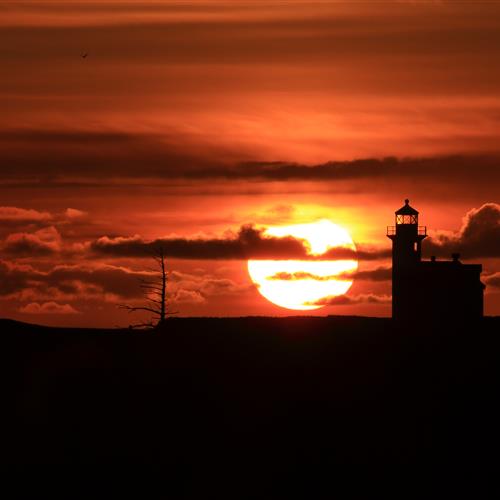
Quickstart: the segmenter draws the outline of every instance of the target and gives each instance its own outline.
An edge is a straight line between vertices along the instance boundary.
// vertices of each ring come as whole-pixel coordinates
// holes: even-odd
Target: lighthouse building
[[[479,264],[463,264],[459,259],[459,254],[452,254],[452,260],[437,260],[434,256],[428,261],[422,260],[421,254],[422,242],[427,236],[426,226],[419,226],[419,212],[410,206],[407,198],[404,206],[395,212],[395,226],[387,226],[387,235],[392,241],[392,315],[395,320],[413,321],[417,318],[452,321],[475,320],[483,316],[483,300],[484,286],[479,279],[483,267]]]

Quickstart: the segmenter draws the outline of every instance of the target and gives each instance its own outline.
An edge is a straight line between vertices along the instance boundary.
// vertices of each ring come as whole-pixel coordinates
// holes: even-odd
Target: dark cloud
[[[201,303],[206,301],[209,297],[220,296],[242,295],[254,289],[254,286],[247,282],[243,283],[238,283],[231,279],[212,275],[204,272],[196,274],[173,271],[169,276],[169,281],[167,289],[172,302],[177,303]]]
[[[473,209],[467,213],[464,219],[464,223],[460,231],[456,235],[440,234],[423,242],[423,247],[426,253],[438,256],[450,256],[451,253],[458,252],[465,258],[483,257],[490,258],[496,258],[500,257],[500,205],[493,203],[488,203],[483,205],[478,209]]]
[[[1,248],[4,254],[11,255],[18,257],[29,256],[46,256],[54,254],[60,251],[62,247],[61,235],[55,227],[51,226],[39,230],[33,233],[14,233],[9,235],[5,240]]]
[[[335,247],[330,249],[319,257],[322,260],[332,260],[353,259],[365,261],[370,261],[389,258],[392,254],[392,250],[389,248],[380,248],[366,247],[362,245],[358,245],[355,251],[346,247]]]
[[[158,276],[152,271],[135,271],[125,267],[99,264],[91,265],[86,264],[76,265],[58,265],[47,271],[40,271],[31,266],[0,260],[0,297],[32,302],[59,301],[105,300],[109,302],[144,300],[144,290],[141,286],[141,280],[152,280]],[[169,302],[188,303],[200,303],[213,296],[224,296],[244,293],[253,288],[247,283],[237,283],[233,280],[208,274],[193,274],[174,271],[169,274],[168,283]]]
[[[18,258],[27,257],[42,257],[57,254],[64,256],[87,255],[101,256],[146,258],[151,256],[157,248],[162,247],[168,258],[210,260],[283,259],[324,260],[342,260],[346,259],[371,260],[383,259],[390,256],[390,249],[381,249],[358,246],[357,251],[347,247],[333,247],[320,256],[309,255],[306,241],[289,236],[277,237],[266,235],[265,230],[249,224],[241,226],[237,233],[228,231],[224,237],[214,238],[184,238],[178,237],[147,240],[138,235],[130,236],[101,237],[91,242],[81,242],[65,244],[57,228],[50,226],[31,232],[22,232],[9,234],[1,246],[4,255]],[[78,220],[86,214],[73,210],[69,221]]]
[[[275,237],[264,235],[264,229],[258,229],[251,225],[243,225],[238,233],[230,235],[224,238],[202,239],[168,238],[147,241],[137,235],[133,237],[102,237],[92,243],[90,247],[96,254],[127,257],[146,257],[151,255],[155,248],[162,247],[167,257],[183,259],[219,259],[223,260],[267,259],[339,260],[346,259],[374,260],[390,256],[390,250],[362,248],[355,251],[351,248],[343,247],[332,248],[320,256],[309,255],[304,241],[291,237]]]
[[[379,268],[368,270],[357,271],[351,275],[353,279],[371,281],[387,281],[392,279],[392,268],[388,267],[379,267]]]
[[[151,176],[163,178],[179,176],[179,166],[192,165],[201,169],[208,166],[221,165],[221,160],[207,159],[202,153],[196,154],[196,145],[188,146],[183,153],[175,144],[179,137],[108,132],[23,130],[9,131],[0,131],[0,151],[4,165],[0,177],[11,182],[21,180],[26,182],[63,183],[74,181],[86,183],[105,178],[111,182],[113,176],[136,178]]]
[[[239,162],[235,159],[249,156],[245,151],[232,150],[227,147],[204,144],[198,140],[175,133],[162,135],[81,131],[4,130],[0,132],[0,151],[4,164],[0,177],[9,182],[33,185],[40,183],[65,186],[76,184],[103,186],[125,179],[192,180],[201,180],[306,181],[319,182],[330,181],[377,180],[394,182],[411,179],[436,182],[457,183],[486,186],[500,182],[500,156],[450,156],[419,158],[372,158],[343,161],[334,161],[313,165],[285,162]],[[475,176],[470,175],[472,169]]]
[[[155,248],[163,247],[166,257],[188,259],[218,259],[281,258],[306,257],[306,249],[302,241],[291,237],[285,237],[281,238],[265,236],[262,231],[250,225],[246,225],[241,227],[238,233],[225,238],[201,239],[168,238],[151,241],[144,241],[141,237],[137,236],[131,238],[121,237],[113,238],[103,237],[93,242],[90,248],[95,252],[105,255],[135,257],[146,257],[152,254]]]
[[[85,265],[59,265],[46,272],[38,270],[28,265],[17,264],[7,261],[0,261],[0,296],[7,297],[21,294],[28,290],[35,290],[38,294],[50,296],[54,294],[72,295],[76,298],[81,298],[80,293],[85,292],[94,295],[112,294],[124,298],[133,298],[142,294],[138,279],[151,277],[151,273],[147,272],[133,271],[123,267],[104,265],[89,266]]]
[[[396,180],[403,178],[442,179],[447,176],[452,176],[452,179],[470,177],[471,168],[474,168],[477,175],[492,176],[496,179],[500,179],[500,157],[492,156],[444,156],[442,157],[416,158],[404,158],[400,159],[392,157],[379,159],[373,158],[345,161],[334,161],[314,166],[280,162],[253,162],[240,165],[233,169],[222,169],[188,173],[192,176],[218,177],[250,179],[285,180],[334,181],[378,178]]]
[[[141,295],[142,293],[139,280],[151,278],[152,272],[133,271],[128,268],[108,265],[92,266],[73,265],[71,266],[57,266],[48,273],[45,279],[45,283],[52,287],[59,288],[62,292],[66,286],[69,293],[78,293],[80,283],[94,286],[101,292],[115,295],[124,298],[133,298]]]
[[[29,287],[31,281],[37,281],[44,278],[45,274],[36,270],[32,266],[14,264],[10,262],[0,260],[0,297],[9,296]]]

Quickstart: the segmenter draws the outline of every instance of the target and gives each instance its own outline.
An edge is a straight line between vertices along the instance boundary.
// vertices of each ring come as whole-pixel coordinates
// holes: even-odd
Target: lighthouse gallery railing
[[[427,234],[426,230],[426,226],[418,226],[417,230],[417,234],[420,236],[426,236]],[[387,236],[392,236],[396,234],[396,227],[398,226],[387,226]]]

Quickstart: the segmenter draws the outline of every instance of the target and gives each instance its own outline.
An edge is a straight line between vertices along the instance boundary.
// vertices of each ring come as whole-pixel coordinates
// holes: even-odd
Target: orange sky
[[[105,325],[128,324],[129,319],[115,304],[133,299],[134,280],[147,263],[137,257],[95,253],[93,245],[99,238],[134,237],[144,241],[165,237],[227,239],[246,223],[261,226],[302,222],[325,217],[349,229],[357,245],[389,249],[384,230],[406,196],[422,212],[422,222],[435,231],[461,231],[467,212],[481,232],[470,241],[455,235],[465,261],[483,262],[487,287],[486,313],[500,315],[499,264],[500,221],[494,204],[499,201],[500,59],[500,4],[495,2],[423,1],[348,2],[260,1],[54,2],[4,1],[0,5],[0,150],[1,166],[0,239],[1,315],[50,324]],[[243,261],[212,256],[204,259],[171,258],[170,267],[178,273],[173,286],[174,308],[187,315],[291,314],[265,301],[251,285]],[[322,308],[320,314],[390,314],[388,304],[360,303]],[[350,294],[390,294],[389,281],[356,280]],[[360,269],[372,269],[389,264],[383,260],[360,263]],[[76,267],[87,271],[76,276],[68,271]]]

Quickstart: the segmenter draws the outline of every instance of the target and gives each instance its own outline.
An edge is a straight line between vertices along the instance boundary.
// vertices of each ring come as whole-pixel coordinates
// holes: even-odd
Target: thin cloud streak
[[[310,303],[306,303],[306,305],[332,306],[347,305],[370,304],[390,304],[391,300],[391,296],[387,295],[365,294],[354,295],[356,296],[345,295],[326,297]]]
[[[380,267],[372,270],[366,270],[332,275],[322,276],[307,272],[296,272],[292,273],[284,272],[280,272],[266,278],[267,280],[292,281],[308,280],[319,281],[331,281],[344,280],[349,281],[353,280],[376,281],[387,281],[391,279],[391,268],[385,267]]]

